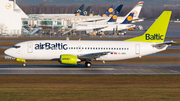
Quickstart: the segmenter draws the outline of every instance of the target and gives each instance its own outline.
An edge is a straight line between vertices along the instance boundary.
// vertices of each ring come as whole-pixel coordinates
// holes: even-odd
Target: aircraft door
[[[80,46],[78,46],[78,52],[81,52],[82,51],[82,47]]]
[[[136,46],[135,51],[135,52],[138,56],[140,53],[140,45],[138,44],[136,44],[135,48]]]
[[[28,53],[33,53],[33,44],[32,43],[28,43],[27,45],[27,49]]]

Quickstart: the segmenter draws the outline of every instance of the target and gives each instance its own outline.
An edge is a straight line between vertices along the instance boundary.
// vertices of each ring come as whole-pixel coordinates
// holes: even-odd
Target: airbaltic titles
[[[35,44],[35,50],[45,50],[43,49],[48,50],[67,50],[68,49],[67,44],[59,43],[53,43],[55,44],[49,43],[43,43],[45,44],[40,43],[39,44]]]

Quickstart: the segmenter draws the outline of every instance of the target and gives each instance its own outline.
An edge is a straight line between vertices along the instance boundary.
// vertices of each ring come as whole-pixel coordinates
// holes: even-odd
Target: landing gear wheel
[[[25,67],[26,67],[26,63],[23,63],[22,66]]]
[[[91,63],[89,62],[87,62],[85,63],[86,67],[91,67]]]

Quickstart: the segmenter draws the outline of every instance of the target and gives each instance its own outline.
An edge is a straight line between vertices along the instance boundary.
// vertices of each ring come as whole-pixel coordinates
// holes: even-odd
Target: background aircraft
[[[91,6],[88,6],[84,11],[80,13],[80,15],[87,16],[89,15],[90,10]]]
[[[135,27],[135,25],[131,24],[133,17],[134,13],[130,13],[128,17],[124,19],[125,20],[121,23],[116,23],[118,17],[116,16],[118,16],[118,12],[117,12],[106,22],[80,22],[76,23],[74,27],[73,26],[74,30],[79,31],[86,31],[86,33],[96,31],[96,32],[107,31],[113,31],[115,28],[117,31],[121,31],[123,30]]]
[[[104,17],[112,17],[114,11],[115,5],[113,5],[109,7],[101,16]]]

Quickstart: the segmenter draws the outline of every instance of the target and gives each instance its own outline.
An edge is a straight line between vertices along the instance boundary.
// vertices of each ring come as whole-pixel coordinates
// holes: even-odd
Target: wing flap
[[[85,61],[92,61],[97,59],[95,58],[98,58],[102,56],[106,55],[111,52],[100,52],[98,53],[91,53],[79,56],[78,57],[80,60]]]

